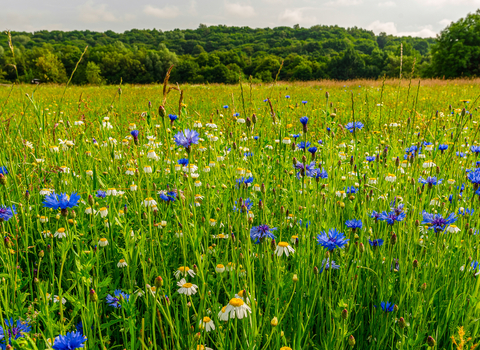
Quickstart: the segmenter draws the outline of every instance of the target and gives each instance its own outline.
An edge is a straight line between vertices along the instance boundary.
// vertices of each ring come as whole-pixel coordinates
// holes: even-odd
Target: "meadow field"
[[[480,253],[478,224],[480,195],[479,80],[400,80],[223,85],[188,85],[108,86],[0,85],[0,203],[0,349],[189,349],[242,350],[362,349],[474,349],[479,341],[480,297]]]

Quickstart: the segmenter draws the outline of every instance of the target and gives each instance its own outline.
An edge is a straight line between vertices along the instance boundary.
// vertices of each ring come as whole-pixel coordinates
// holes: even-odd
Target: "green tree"
[[[86,78],[88,83],[91,84],[98,85],[102,84],[103,80],[102,76],[101,75],[101,70],[99,66],[90,60],[87,64],[85,72]]]
[[[67,81],[67,77],[65,67],[61,61],[56,55],[49,51],[47,51],[44,55],[38,58],[36,63],[37,71],[40,74],[41,78],[48,82],[63,83]]]
[[[480,76],[480,9],[472,13],[454,23],[452,23],[443,30],[437,38],[437,42],[432,48],[432,66],[435,76],[444,76],[447,78],[462,76]]]

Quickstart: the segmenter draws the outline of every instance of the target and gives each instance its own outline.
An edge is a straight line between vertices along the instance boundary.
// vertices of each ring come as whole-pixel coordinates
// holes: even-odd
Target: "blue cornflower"
[[[43,203],[45,208],[51,208],[55,210],[60,209],[64,210],[68,208],[76,207],[81,197],[75,192],[68,197],[66,193],[62,193],[58,194],[52,193],[45,196]]]
[[[437,185],[437,184],[441,184],[443,181],[443,179],[437,180],[437,178],[435,177],[430,177],[430,176],[425,179],[422,177],[419,178],[419,183],[426,184],[430,186]]]
[[[363,225],[361,220],[354,219],[352,220],[347,220],[345,224],[348,228],[350,228],[355,231],[355,230],[360,229],[361,229]]]
[[[118,289],[114,291],[114,296],[108,294],[106,298],[106,301],[108,305],[113,307],[116,308],[120,308],[122,303],[130,301],[129,300],[130,295],[126,293],[125,293],[119,289]]]
[[[323,259],[322,264],[322,266],[319,271],[321,273],[325,270],[335,269],[336,270],[340,268],[340,265],[336,264],[334,260],[330,261],[330,258],[326,258],[328,259]]]
[[[379,213],[375,211],[374,210],[370,216],[372,218],[376,220],[378,220],[381,214],[382,213]]]
[[[249,212],[253,205],[253,202],[248,198],[243,201],[242,206],[239,208],[236,207],[237,203],[237,201],[235,201],[235,206],[233,207],[233,211],[236,212],[236,211],[245,212]]]
[[[170,191],[166,192],[164,191],[160,193],[160,198],[166,202],[175,202],[177,194],[175,191]]]
[[[378,220],[387,222],[387,224],[392,225],[397,221],[397,222],[401,222],[406,216],[406,214],[402,212],[402,213],[397,214],[396,212],[390,212],[388,213],[384,211],[378,216]]]
[[[440,214],[431,214],[429,213],[424,210],[422,214],[423,216],[423,220],[420,224],[427,224],[431,226],[429,229],[434,229],[436,233],[437,232],[441,232],[442,231],[448,226],[457,220],[454,213],[451,213],[447,218],[443,218]]]
[[[310,142],[306,141],[308,142],[301,141],[303,142],[299,142],[301,143],[297,144],[297,148],[304,150],[310,146]]]
[[[258,140],[259,138],[259,136],[254,136],[254,140]]]
[[[234,113],[233,116],[236,117],[240,116],[240,114],[238,113]]]
[[[313,161],[309,164],[304,165],[303,163],[299,162],[298,161],[294,167],[299,170],[300,170],[296,175],[297,178],[299,179],[304,176],[310,176],[311,172],[312,171],[313,171],[315,166],[315,162]]]
[[[466,156],[465,153],[462,152],[458,152],[457,150],[456,155],[459,157],[464,158]]]
[[[138,139],[139,132],[138,130],[134,130],[130,132],[130,133],[134,139]]]
[[[97,190],[96,197],[99,198],[105,198],[106,196],[106,192],[102,190]]]
[[[328,126],[326,130],[328,131],[326,132],[328,132],[332,131],[331,130],[330,126],[329,128]]]
[[[478,269],[480,270],[480,264],[479,262],[474,260],[475,261],[472,261],[470,265],[472,269],[472,271],[474,271]],[[474,275],[480,274],[480,272],[478,272]]]
[[[480,146],[471,146],[470,148],[471,152],[479,154],[477,153],[480,153]]]
[[[395,304],[390,302],[386,302],[382,301],[381,303],[381,307],[383,311],[387,312],[391,312],[394,311]]]
[[[268,99],[264,99],[263,102],[268,102]]]
[[[176,142],[177,146],[182,146],[189,150],[191,145],[194,144],[198,144],[199,140],[199,134],[197,131],[193,130],[186,129],[184,132],[180,131],[174,136],[175,144]]]
[[[323,145],[323,140],[318,140],[317,143],[321,145]]]
[[[252,152],[245,152],[244,155],[244,157],[253,157],[254,155],[254,153]]]
[[[477,170],[469,172],[467,176],[468,180],[469,180],[474,184],[480,184],[480,171],[476,169]]]
[[[260,225],[255,227],[252,227],[250,231],[250,235],[251,239],[255,241],[255,243],[259,243],[268,237],[269,238],[274,239],[276,238],[272,231],[277,230],[278,229],[274,227],[272,228],[265,224],[264,225]]]
[[[354,194],[358,192],[360,190],[358,189],[354,186],[351,186],[346,188],[346,193],[349,194]],[[345,191],[345,186],[344,189]]]
[[[305,104],[303,105],[307,104],[308,101],[302,101],[302,104]]]
[[[317,240],[318,244],[328,250],[332,251],[336,248],[342,248],[346,245],[349,240],[345,237],[344,233],[339,232],[335,227],[334,229],[330,229],[327,234],[324,230],[317,236]]]
[[[298,224],[301,228],[302,227],[303,221],[301,218],[298,222]],[[311,221],[309,221],[305,224],[305,228],[308,229],[308,228],[311,223]]]
[[[296,143],[296,139],[302,136],[299,134],[292,134],[290,135],[295,141]]]
[[[181,158],[183,159],[179,159],[178,162],[179,165],[186,166],[189,164],[189,160],[186,158]]]
[[[178,116],[173,114],[169,114],[168,116],[172,124],[173,124],[174,121],[178,119]]]
[[[383,239],[378,239],[370,240],[369,238],[369,243],[371,247],[375,248],[379,247],[383,245],[384,241]]]
[[[300,121],[303,126],[306,126],[308,122],[309,118],[308,120],[308,117],[304,116],[305,117],[300,118]]]
[[[13,205],[10,207],[0,206],[0,222],[5,221],[7,221],[11,218],[16,214],[17,214],[15,205]]]
[[[254,180],[254,178],[252,177],[247,177],[249,178],[244,177],[240,177],[242,178],[236,180],[237,186],[238,187],[243,184],[246,186],[249,186]]]
[[[375,161],[376,157],[374,156],[367,156],[366,159],[366,161],[370,162]]]
[[[458,210],[458,214],[461,215],[465,216],[466,215],[471,215],[469,216],[473,215],[473,214],[475,210],[473,209],[463,208],[463,210],[461,209]]]
[[[328,178],[328,174],[326,170],[324,169],[316,168],[307,173],[307,176],[317,179],[321,178],[324,179]]]
[[[0,174],[5,175],[7,175],[9,173],[6,167],[4,166],[0,166]]]
[[[76,326],[76,331],[82,334],[84,333],[83,324],[83,323],[84,322],[80,321],[76,324],[75,328]]]
[[[289,99],[290,97],[290,95],[286,95],[285,98]]]
[[[317,151],[317,147],[312,147],[308,148],[308,150],[312,155],[316,155],[315,154]]]
[[[72,350],[76,349],[83,348],[87,339],[82,333],[78,332],[67,332],[66,335],[59,335],[54,339],[54,343],[52,347],[55,350]]]
[[[228,109],[230,107],[228,105],[224,105],[223,107],[224,109]]]
[[[5,320],[5,327],[0,326],[0,340],[2,340],[2,343],[0,343],[0,348],[6,349],[5,348],[7,344],[11,345],[12,340],[15,340],[19,338],[23,338],[25,333],[31,332],[31,328],[28,322],[25,321],[23,322],[19,319],[15,322],[12,317],[8,320]]]
[[[438,149],[443,152],[444,151],[448,149],[448,145],[446,144],[443,144],[439,145]]]
[[[361,130],[364,126],[364,124],[360,122],[351,122],[345,125],[346,129],[348,129],[351,133],[356,129]]]

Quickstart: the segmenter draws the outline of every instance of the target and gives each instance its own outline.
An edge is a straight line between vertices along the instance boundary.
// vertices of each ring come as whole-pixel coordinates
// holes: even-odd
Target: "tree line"
[[[156,29],[148,30],[134,29],[123,33],[82,31],[49,31],[0,33],[0,82],[29,82],[36,78],[42,82],[64,83],[69,79],[86,47],[88,47],[73,76],[72,84],[116,84],[120,82],[141,84],[161,82],[170,66],[174,63],[171,80],[181,83],[235,83],[241,79],[251,79],[255,82],[270,82],[275,80],[282,64],[278,79],[288,81],[305,81],[321,79],[347,80],[360,78],[375,79],[383,77],[399,77],[401,70],[403,76],[452,78],[461,76],[470,77],[480,75],[480,9],[445,28],[436,38],[398,37],[381,33],[377,35],[365,29],[318,25],[308,28],[298,26],[254,29],[248,27],[208,26],[201,24],[195,29],[164,31]]]

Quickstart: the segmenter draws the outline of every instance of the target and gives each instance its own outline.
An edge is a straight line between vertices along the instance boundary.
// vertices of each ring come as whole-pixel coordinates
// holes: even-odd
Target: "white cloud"
[[[175,6],[170,6],[168,5],[162,8],[152,7],[154,6],[148,5],[146,7],[145,5],[143,12],[147,15],[163,19],[169,19],[177,17],[180,15],[180,10]]]
[[[372,30],[375,34],[379,34],[381,32],[385,32],[385,33],[397,36],[402,36],[423,37],[423,38],[430,37],[435,37],[437,33],[432,30],[432,26],[430,25],[420,27],[418,31],[408,31],[402,32],[398,31],[394,22],[381,22],[378,20],[367,26],[367,30]]]
[[[89,0],[82,5],[78,7],[80,20],[84,22],[90,23],[105,22],[114,22],[119,21],[112,12],[107,10],[107,4],[100,4],[96,5],[93,0]]]
[[[380,7],[395,7],[397,6],[395,2],[393,1],[388,1],[380,3],[377,5]]]
[[[446,19],[444,19],[438,22],[438,23],[445,27],[451,24],[452,20]]]
[[[196,15],[197,13],[196,7],[197,3],[197,1],[195,0],[190,0],[188,8],[188,12],[192,15]]]
[[[256,15],[255,11],[253,7],[249,5],[244,5],[237,3],[225,3],[225,8],[228,14],[235,16],[237,16],[243,18],[248,18],[253,17]]]
[[[315,22],[316,18],[312,16],[307,16],[303,13],[309,8],[299,8],[293,10],[289,9],[285,9],[285,10],[279,17],[279,21],[283,23],[296,24],[310,24]]]
[[[353,6],[358,5],[363,3],[363,1],[361,0],[334,0],[326,3],[325,5],[330,6]]]
[[[437,6],[450,5],[480,5],[480,0],[422,0],[422,3],[426,5],[433,5]]]

